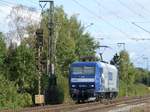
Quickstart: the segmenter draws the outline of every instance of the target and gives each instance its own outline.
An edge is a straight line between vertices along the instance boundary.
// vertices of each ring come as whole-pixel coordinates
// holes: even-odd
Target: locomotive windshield
[[[95,73],[95,67],[91,67],[83,66],[81,67],[72,67],[72,73],[75,74],[88,75],[96,74]]]

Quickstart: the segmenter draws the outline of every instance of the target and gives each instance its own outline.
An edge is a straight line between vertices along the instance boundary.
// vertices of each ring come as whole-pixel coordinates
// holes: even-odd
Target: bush
[[[141,96],[149,94],[150,91],[147,86],[144,85],[139,83],[134,84],[130,84],[129,86],[129,84],[127,85],[124,81],[120,80],[119,93],[120,98],[122,96],[126,96],[126,86],[128,86],[128,96]]]
[[[32,97],[29,93],[25,93],[20,95],[21,99],[21,103],[20,101],[21,107],[30,106],[34,103],[32,101]]]
[[[58,86],[63,90],[64,94],[63,93],[64,97],[64,101],[63,102],[67,103],[71,101],[70,94],[69,95],[69,90],[68,77],[66,77],[62,75],[60,76],[59,76],[57,80],[58,80]]]
[[[25,93],[26,94],[21,94],[17,93],[17,89],[14,84],[14,83],[5,79],[4,77],[0,76],[0,110],[3,109],[14,109],[23,107],[28,106],[32,104],[31,97],[29,94]]]
[[[120,80],[119,85],[119,94],[120,98],[121,96],[125,96],[126,92],[126,83],[124,81]]]

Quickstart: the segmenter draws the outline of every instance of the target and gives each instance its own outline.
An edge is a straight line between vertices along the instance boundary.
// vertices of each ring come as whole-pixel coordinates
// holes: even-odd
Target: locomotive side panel
[[[118,79],[118,73],[117,69],[113,66],[109,65],[108,69],[109,67],[108,71],[108,75],[107,73],[108,77],[108,91],[113,92],[118,91],[117,81]]]
[[[100,77],[101,82],[100,80],[101,84],[101,89],[97,92],[117,92],[118,90],[118,73],[117,69],[113,66],[105,63],[100,63],[101,67],[102,67],[103,71],[100,76],[101,78]]]

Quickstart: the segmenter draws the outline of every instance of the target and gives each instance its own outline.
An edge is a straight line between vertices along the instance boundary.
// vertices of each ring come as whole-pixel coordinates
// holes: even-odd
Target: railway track
[[[69,104],[65,104],[53,105],[41,106],[37,107],[33,107],[17,110],[6,110],[1,112],[15,112],[13,111],[18,112],[91,112],[99,110],[103,110],[107,108],[111,108],[118,105],[125,104],[139,104],[146,101],[150,100],[150,96],[145,96],[143,97],[135,97],[125,98],[121,98],[110,101],[105,100],[101,103],[102,102],[93,102],[81,104],[73,104],[75,103]]]
[[[140,97],[138,98],[139,97],[135,98],[127,99],[123,100],[115,101],[112,103],[105,105],[96,105],[88,107],[79,108],[74,110],[71,110],[71,112],[97,112],[95,111],[101,112],[105,112],[103,111],[107,109],[108,111],[108,108],[113,108],[118,106],[119,105],[130,105],[135,104],[133,105],[137,104],[135,105],[143,103],[146,101],[150,100],[150,97],[146,97],[144,98]],[[69,110],[68,112],[70,112]]]

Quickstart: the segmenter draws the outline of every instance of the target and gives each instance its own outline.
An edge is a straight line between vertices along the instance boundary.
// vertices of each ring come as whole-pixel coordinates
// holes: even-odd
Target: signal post
[[[47,97],[46,99],[50,100],[49,99],[49,95],[55,94],[51,92],[54,90],[55,90],[56,86],[56,82],[55,67],[55,53],[56,49],[54,31],[55,27],[53,26],[55,26],[54,19],[54,1],[50,0],[39,0],[40,6],[42,8],[42,12],[43,14],[43,10],[47,4],[48,3],[50,4],[49,8],[48,27],[47,25],[49,33],[48,38],[48,43],[47,47],[48,45],[47,54],[47,67],[46,71],[48,76],[49,76],[49,85],[47,91],[46,89],[45,97]],[[42,29],[38,29],[36,33],[37,41],[38,58],[38,74],[39,72],[38,81],[38,95],[35,95],[35,103],[38,104],[43,104],[44,102],[44,95],[41,95],[41,82],[42,68],[42,64],[40,62],[42,61],[41,56],[41,55],[43,48],[43,31]],[[42,7],[43,2],[44,4]]]
[[[35,104],[36,104],[40,105],[45,103],[44,99],[44,95],[41,94],[41,84],[42,70],[42,66],[41,61],[42,63],[42,58],[43,44],[43,29],[37,29],[36,34],[36,42],[37,56],[37,63],[38,77],[38,95],[35,95]]]

